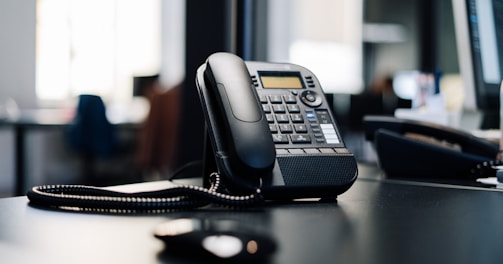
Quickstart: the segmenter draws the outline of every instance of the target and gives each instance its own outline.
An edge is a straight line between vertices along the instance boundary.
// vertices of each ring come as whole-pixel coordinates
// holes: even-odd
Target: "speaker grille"
[[[321,156],[307,155],[305,156],[290,156],[284,157],[278,156],[277,158],[286,186],[309,186],[332,185],[338,186],[347,184],[352,182],[357,174],[357,165],[353,156]]]

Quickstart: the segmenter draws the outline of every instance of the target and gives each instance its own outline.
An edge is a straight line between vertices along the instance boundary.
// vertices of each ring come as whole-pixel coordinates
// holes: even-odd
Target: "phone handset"
[[[230,163],[239,171],[251,174],[258,174],[270,171],[274,165],[276,157],[275,147],[270,132],[269,127],[264,115],[255,89],[252,85],[250,75],[244,62],[240,57],[230,53],[215,53],[208,57],[206,64],[206,69],[205,74],[206,80],[210,82],[209,89],[214,89],[218,103],[225,125]]]

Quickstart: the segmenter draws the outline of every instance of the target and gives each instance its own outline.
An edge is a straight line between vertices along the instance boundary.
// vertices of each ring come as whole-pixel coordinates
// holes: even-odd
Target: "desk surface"
[[[164,245],[152,236],[155,226],[170,219],[185,217],[236,220],[251,226],[258,232],[268,232],[279,243],[279,250],[270,258],[270,263],[470,263],[499,263],[503,258],[503,192],[441,185],[359,179],[351,189],[339,197],[338,202],[301,202],[289,204],[271,204],[264,207],[236,211],[219,208],[151,215],[106,215],[50,211],[30,207],[26,197],[0,199],[0,256],[3,263],[183,263],[182,260],[162,254]]]

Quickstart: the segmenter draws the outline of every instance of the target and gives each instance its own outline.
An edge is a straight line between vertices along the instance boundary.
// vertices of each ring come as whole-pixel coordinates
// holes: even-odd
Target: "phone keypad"
[[[260,96],[260,101],[262,102],[262,106],[266,116],[273,139],[276,144],[288,144],[311,143],[311,137],[307,134],[308,130],[303,116],[301,113],[301,109],[297,103],[297,95],[289,94],[287,95],[264,95]]]
[[[339,137],[335,124],[327,108],[328,106],[324,101],[323,93],[319,86],[312,75],[299,72],[299,76],[303,81],[302,88],[264,88],[259,78],[260,70],[255,68],[253,63],[249,62],[247,65],[252,74],[250,76],[252,81],[252,85],[256,88],[274,142],[276,146],[276,155],[345,155],[350,154]],[[264,76],[277,76],[267,71]],[[284,76],[294,76],[288,73]],[[281,70],[278,76],[282,76]]]
[[[301,103],[297,93],[293,92],[288,94],[260,95],[260,100],[267,119],[274,143],[277,144],[309,144],[313,143],[326,144],[335,144],[340,143],[338,136],[326,110],[315,110],[308,108],[303,108],[298,104]]]

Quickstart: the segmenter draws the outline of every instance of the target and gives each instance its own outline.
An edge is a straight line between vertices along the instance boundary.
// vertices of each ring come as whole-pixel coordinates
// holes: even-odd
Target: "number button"
[[[279,128],[282,133],[293,133],[293,130],[291,125],[289,124],[281,124],[280,123]]]
[[[266,119],[268,123],[274,123],[274,118],[272,114],[266,114]]]
[[[269,97],[269,101],[274,104],[277,104],[282,103],[282,99],[281,95],[270,95]]]
[[[270,105],[266,104],[263,104],[262,107],[264,112],[267,113],[271,113],[271,109]]]
[[[288,144],[289,142],[288,137],[285,135],[278,134],[274,134],[272,135],[273,139],[274,144],[275,143],[284,144]]]
[[[296,96],[289,94],[291,95],[287,95],[283,96],[283,98],[285,102],[285,103],[290,104],[294,104],[298,101],[296,101]]]
[[[307,128],[306,125],[302,124],[295,124],[294,127],[296,133],[305,133],[307,132]]]
[[[289,123],[289,120],[288,115],[284,114],[277,114],[276,116],[275,114],[276,121],[279,123]]]
[[[291,114],[290,117],[293,123],[302,123],[304,122],[303,117],[301,114]]]
[[[286,111],[285,106],[281,104],[275,104],[274,106],[273,104],[273,109],[274,113],[285,113]]]
[[[311,143],[311,139],[309,135],[305,134],[296,134],[294,135],[290,135],[293,144],[294,143]]]
[[[298,105],[297,104],[293,104],[291,105],[287,105],[287,110],[288,108],[289,113],[300,113],[300,109]]]

